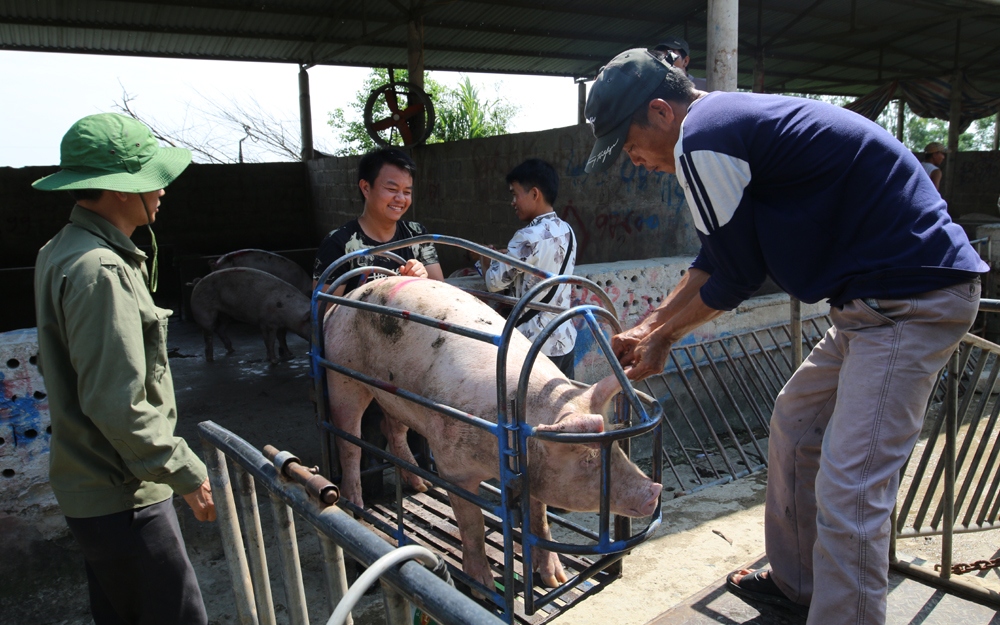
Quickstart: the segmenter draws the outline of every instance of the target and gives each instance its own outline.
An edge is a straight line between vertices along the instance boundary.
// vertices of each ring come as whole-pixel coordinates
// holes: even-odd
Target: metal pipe
[[[289,619],[292,625],[309,625],[308,613],[304,589],[297,543],[294,518],[291,508],[287,505],[274,493],[270,493],[273,517],[277,538],[279,557],[282,567],[282,576]]]
[[[341,546],[349,557],[367,566],[392,549],[390,545],[357,522],[336,506],[320,508],[297,484],[278,480],[273,464],[247,442],[209,420],[198,424],[199,435],[207,442],[238,461],[257,481],[287,504],[298,514]],[[462,594],[418,563],[409,562],[385,572],[384,577],[442,625],[502,625],[502,621]]]
[[[314,468],[310,469],[300,465],[300,459],[287,452],[281,452],[271,445],[264,445],[263,454],[274,463],[280,474],[304,486],[310,495],[327,505],[334,505],[339,499],[339,488],[323,476],[318,474],[318,469]]]
[[[803,360],[802,333],[802,313],[801,302],[798,298],[790,297],[790,327],[789,331],[791,340],[792,366],[793,372],[802,364]]]
[[[905,118],[905,100],[901,97],[897,99],[896,139],[901,142],[904,142]]]
[[[925,567],[900,560],[891,563],[891,567],[906,575],[913,577],[937,587],[942,588],[965,599],[995,608],[1000,608],[1000,593],[980,585],[957,578],[944,579],[936,572]]]
[[[229,477],[225,455],[218,448],[203,441],[204,453],[217,514],[217,521],[222,537],[223,547],[234,591],[237,614],[241,625],[258,625],[258,617],[254,602],[254,593],[239,526],[237,509]]]
[[[328,609],[331,614],[341,602],[348,589],[346,574],[346,566],[343,549],[321,531],[317,530],[317,532],[324,558],[323,562],[327,591]],[[353,625],[353,618],[349,613],[344,620],[344,625]]]
[[[954,505],[956,470],[956,449],[958,406],[958,387],[959,365],[958,350],[949,359],[948,373],[949,377],[948,384],[946,422],[945,432],[944,467],[945,480],[943,498],[944,513],[942,524],[944,532],[942,536],[941,577],[947,580],[951,575],[952,555],[953,551]]]
[[[266,555],[254,482],[253,478],[246,473],[239,464],[235,464],[233,470],[239,489],[239,505],[246,530],[251,575],[255,592],[257,610],[262,625],[272,625],[276,623]]]

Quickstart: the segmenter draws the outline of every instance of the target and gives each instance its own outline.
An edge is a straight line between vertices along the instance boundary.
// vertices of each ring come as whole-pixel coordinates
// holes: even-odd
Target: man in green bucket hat
[[[35,270],[35,295],[39,350],[38,365],[46,383],[51,418],[50,483],[69,526],[84,555],[93,617],[96,625],[128,623],[206,624],[207,617],[201,593],[184,545],[171,497],[180,493],[200,521],[214,521],[215,509],[204,463],[175,432],[176,405],[166,346],[167,321],[171,311],[156,307],[150,294],[155,288],[155,238],[153,271],[146,272],[146,256],[129,238],[137,227],[153,224],[164,190],[192,160],[187,149],[162,148],[147,127],[128,116],[101,113],[77,121],[61,140],[61,170],[32,184],[37,190],[68,190],[76,202],[68,223],[38,254]]]

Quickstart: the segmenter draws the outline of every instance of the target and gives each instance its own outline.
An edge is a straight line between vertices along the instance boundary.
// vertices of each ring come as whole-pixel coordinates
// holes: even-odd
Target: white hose
[[[353,608],[372,584],[386,571],[391,567],[403,561],[414,559],[419,561],[427,567],[433,569],[439,562],[438,556],[424,547],[415,545],[408,545],[394,550],[379,558],[357,579],[344,596],[327,622],[327,625],[344,625]]]

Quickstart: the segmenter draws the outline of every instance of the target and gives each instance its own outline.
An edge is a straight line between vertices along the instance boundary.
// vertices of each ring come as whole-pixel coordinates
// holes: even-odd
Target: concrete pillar
[[[301,145],[301,157],[304,162],[310,160],[314,157],[311,113],[311,103],[308,72],[305,65],[300,65],[299,76],[299,101],[300,109]]]
[[[709,0],[707,14],[707,61],[706,65],[707,87],[709,91],[737,91],[738,29],[738,0]]]
[[[585,79],[578,79],[578,124],[586,123],[585,109],[587,97],[587,91]]]

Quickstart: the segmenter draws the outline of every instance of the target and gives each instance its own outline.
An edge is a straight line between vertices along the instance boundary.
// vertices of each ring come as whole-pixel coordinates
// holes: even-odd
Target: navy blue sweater
[[[912,153],[880,126],[850,111],[814,100],[772,95],[714,92],[693,103],[684,119],[674,155],[678,174],[703,246],[693,266],[712,274],[700,293],[705,304],[717,310],[730,310],[755,292],[768,275],[785,291],[809,304],[825,298],[838,307],[855,298],[898,298],[952,285],[989,271],[960,227],[949,219],[945,203]]]

